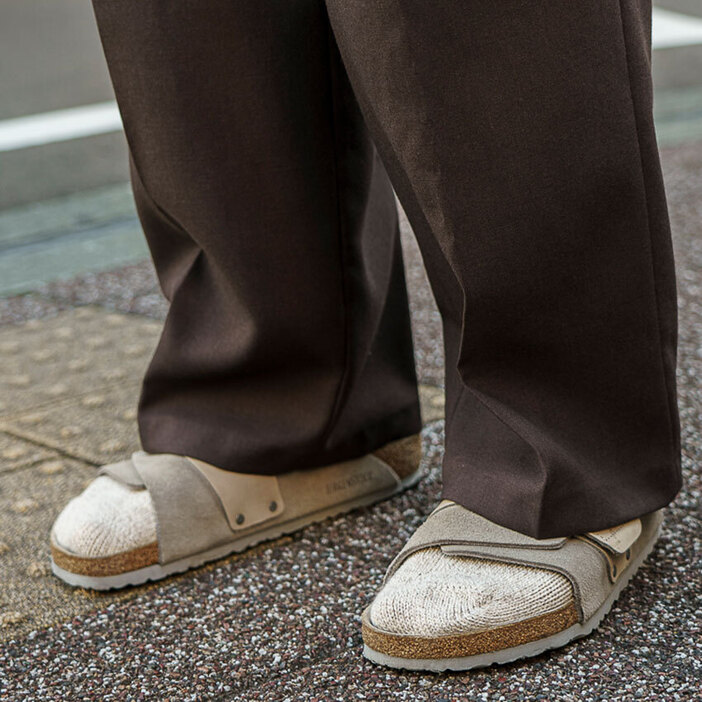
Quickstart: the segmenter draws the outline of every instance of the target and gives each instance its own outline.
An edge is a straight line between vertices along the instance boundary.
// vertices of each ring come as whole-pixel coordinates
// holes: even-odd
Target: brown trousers
[[[649,0],[169,0],[94,0],[96,16],[129,143],[131,172],[138,210],[171,311],[143,387],[138,424],[146,451],[189,454],[229,470],[270,474],[350,459],[421,428],[393,186],[419,240],[445,330],[447,407],[444,495],[507,527],[541,538],[608,527],[668,504],[680,487],[679,436],[675,389],[676,293],[669,227],[651,112]]]

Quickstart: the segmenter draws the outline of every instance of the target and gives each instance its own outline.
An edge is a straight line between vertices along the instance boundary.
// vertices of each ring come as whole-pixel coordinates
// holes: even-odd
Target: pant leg
[[[447,403],[444,495],[495,521],[538,538],[610,527],[668,504],[680,487],[679,434],[675,389],[676,293],[669,227],[651,114],[650,47],[650,3],[646,0],[596,0],[580,3],[567,0],[440,0],[326,0],[337,42],[373,136],[420,242],[445,327]]]
[[[143,446],[147,451],[186,454],[230,470],[269,474],[349,459],[419,430],[420,425],[409,321],[394,194],[368,134],[339,59],[322,0],[177,0],[94,0],[94,8],[130,150],[131,175],[138,210],[164,292],[171,303],[163,334],[144,381],[138,420]]]

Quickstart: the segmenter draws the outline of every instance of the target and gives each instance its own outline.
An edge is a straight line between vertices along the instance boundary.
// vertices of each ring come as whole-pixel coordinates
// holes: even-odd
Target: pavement
[[[0,299],[0,700],[342,700],[699,700],[702,675],[700,513],[702,430],[702,141],[662,151],[679,273],[680,335],[679,391],[683,426],[685,486],[668,511],[664,531],[655,550],[594,635],[532,660],[465,674],[410,674],[377,667],[361,658],[360,613],[378,586],[388,562],[439,500],[443,420],[441,329],[418,251],[406,221],[403,232],[425,426],[423,436],[428,475],[417,488],[371,508],[362,509],[160,583],[104,594],[69,588],[48,572],[48,530],[59,510],[94,477],[97,465],[119,459],[138,447],[134,418],[139,381],[158,337],[166,307],[148,261],[45,284],[24,295]]]

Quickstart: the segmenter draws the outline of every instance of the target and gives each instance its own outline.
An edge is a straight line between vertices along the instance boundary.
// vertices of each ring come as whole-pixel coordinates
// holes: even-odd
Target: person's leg
[[[139,413],[140,432],[145,451],[187,454],[234,471],[272,474],[354,458],[388,442],[417,432],[420,426],[411,340],[394,195],[361,117],[337,55],[322,0],[272,0],[262,3],[239,0],[182,0],[175,2],[94,0],[98,24],[131,153],[131,173],[138,209],[164,291],[171,303],[164,332],[144,382]]]
[[[592,631],[652,547],[661,524],[657,511],[673,498],[680,486],[679,435],[675,388],[676,296],[670,236],[651,113],[650,48],[650,3],[646,0],[575,2],[544,0],[476,0],[429,3],[422,0],[326,0],[334,32],[353,86],[391,178],[418,237],[444,323],[446,355],[446,441],[443,501],[393,562],[384,585],[362,619],[366,655],[377,662],[403,668],[462,669],[533,655]]]
[[[425,3],[420,0],[327,0],[335,35],[370,129],[420,242],[445,327],[447,404],[444,495],[497,522],[535,537],[559,536],[609,527],[668,504],[680,487],[679,436],[675,389],[676,293],[669,227],[652,122],[649,53],[650,5],[646,0],[603,1],[583,3],[514,0]]]
[[[393,190],[367,131],[335,46],[322,0],[179,0],[175,2],[94,0],[95,12],[129,146],[132,181],[138,209],[163,289],[171,303],[163,334],[144,381],[138,420],[144,453],[103,469],[104,474],[63,510],[52,530],[53,570],[69,583],[98,588],[118,587],[164,576],[341,512],[388,497],[418,479],[420,417],[396,206]]]

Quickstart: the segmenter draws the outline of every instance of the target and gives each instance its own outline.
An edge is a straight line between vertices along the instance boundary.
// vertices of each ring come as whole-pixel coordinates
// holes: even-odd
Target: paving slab
[[[29,465],[33,465],[41,461],[50,461],[55,455],[51,450],[44,446],[1,432],[0,433],[0,474],[19,468],[25,467]]]
[[[78,395],[97,393],[105,387],[139,382],[160,334],[161,324],[155,321],[108,312],[89,307],[74,309],[48,319],[28,321],[24,324],[3,330],[0,340],[0,361],[3,370],[0,376],[0,417],[16,416],[22,411],[54,406]]]
[[[0,420],[0,426],[13,434],[55,449],[95,465],[100,465],[121,460],[140,448],[136,422],[136,407],[140,389],[138,383],[130,382],[123,385],[110,385],[84,390],[80,395]]]

